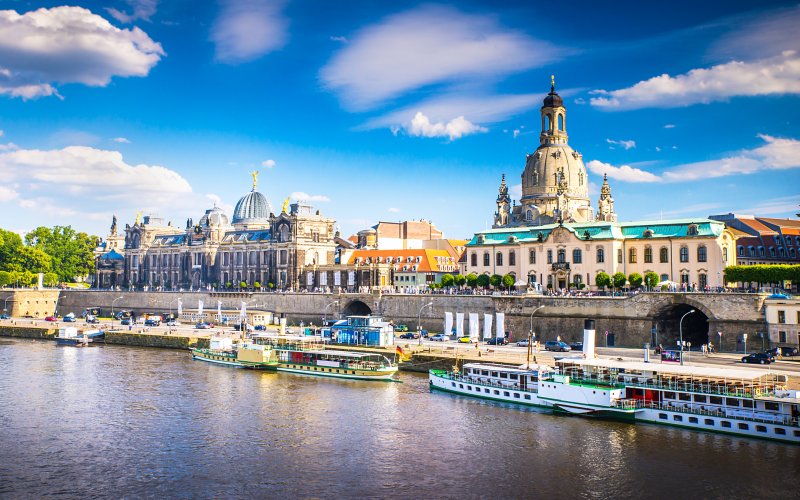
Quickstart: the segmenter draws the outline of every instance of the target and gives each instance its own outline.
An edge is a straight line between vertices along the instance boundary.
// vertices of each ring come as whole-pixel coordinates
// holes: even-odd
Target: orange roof
[[[742,224],[746,225],[757,232],[762,235],[774,235],[778,233],[757,220],[753,219],[740,218],[739,220]]]
[[[425,249],[409,249],[379,250],[363,249],[353,251],[348,261],[348,266],[356,265],[357,259],[361,265],[377,264],[382,265],[393,265],[396,272],[403,272],[403,268],[407,266],[406,272],[458,272],[458,262],[447,250]],[[412,269],[416,265],[416,270]]]

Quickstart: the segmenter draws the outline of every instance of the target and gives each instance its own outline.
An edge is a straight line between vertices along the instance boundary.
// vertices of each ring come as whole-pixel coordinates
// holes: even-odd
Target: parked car
[[[145,326],[160,326],[161,322],[159,319],[155,318],[150,318],[145,320]]]
[[[44,318],[46,320],[44,321],[53,322],[58,321],[58,318],[54,316],[48,316]]]
[[[485,343],[488,345],[506,345],[509,343],[508,342],[507,338],[503,337],[492,337]]]
[[[780,350],[781,356],[797,356],[798,354],[798,348],[793,347],[789,346],[782,346],[778,348]]]
[[[195,326],[196,329],[208,329],[212,328],[212,325],[210,323],[204,322],[200,322],[199,324],[198,322]]]
[[[395,331],[400,332],[408,332],[409,330],[407,325],[401,324],[394,327]]]
[[[64,315],[63,320],[65,322],[76,322],[76,318],[74,314],[70,314],[65,316]]]
[[[122,319],[121,324],[121,325],[128,326],[132,324],[131,320],[130,318],[129,318]]]
[[[516,345],[519,347],[528,347],[530,344],[529,340],[525,339],[527,340],[522,340],[517,342]]]
[[[264,325],[255,325],[254,329],[257,331],[264,331],[266,330],[266,326]]]
[[[417,339],[419,338],[419,334],[415,332],[407,332],[400,335],[399,338],[404,339]]]
[[[571,349],[569,345],[563,342],[559,341],[547,341],[545,345],[545,350],[549,351],[560,352],[569,352]]]
[[[583,342],[581,341],[577,341],[568,344],[571,350],[582,351],[583,349]]]
[[[430,340],[434,341],[445,342],[450,338],[444,334],[437,334],[430,338]]]
[[[11,319],[9,315],[7,314],[3,314],[1,315],[0,316],[0,320],[4,320]]]
[[[428,331],[423,329],[419,331],[420,335],[424,338],[428,338]]]
[[[770,364],[773,360],[768,354],[764,353],[752,353],[742,358],[742,362],[745,363]]]
[[[469,336],[465,335],[458,338],[458,343],[471,343],[473,342],[471,338]]]
[[[95,316],[90,314],[86,316],[86,323],[95,324],[100,323],[100,320]]]

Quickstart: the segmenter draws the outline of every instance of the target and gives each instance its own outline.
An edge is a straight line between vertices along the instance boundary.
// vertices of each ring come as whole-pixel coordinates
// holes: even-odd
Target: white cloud
[[[130,144],[131,142],[130,140],[124,137],[116,137],[111,140],[118,143]]]
[[[746,175],[766,170],[784,170],[800,168],[800,140],[785,138],[779,138],[759,133],[759,138],[765,141],[764,145],[753,149],[743,150],[734,155],[719,159],[685,164],[673,167],[663,172],[660,176],[628,165],[616,166],[596,160],[589,161],[586,165],[589,170],[600,175],[607,174],[610,178],[627,182],[686,182],[735,175]]]
[[[621,146],[626,150],[632,149],[636,147],[636,142],[633,140],[613,140],[607,138],[606,141],[608,144]]]
[[[655,149],[656,152],[660,152],[661,150],[662,149],[658,146],[656,146]]]
[[[223,0],[221,10],[212,28],[211,39],[216,45],[216,60],[234,64],[255,60],[268,53],[283,48],[288,37],[288,21],[283,14],[284,0]]]
[[[333,41],[344,43],[348,43],[348,39],[346,37],[342,36],[330,36],[330,40]]]
[[[800,93],[800,58],[796,51],[788,50],[777,56],[751,62],[734,61],[702,69],[694,69],[685,74],[673,77],[665,74],[640,82],[630,87],[609,92],[605,91],[596,91],[601,97],[591,97],[591,105],[608,110],[622,110],[654,107],[669,108],[723,100],[736,96],[796,94]]]
[[[742,213],[760,215],[760,216],[769,215],[784,214],[790,217],[794,216],[798,211],[798,207],[800,207],[800,195],[791,195],[793,196],[781,197],[763,201],[755,205],[740,207],[732,211],[735,213]]]
[[[12,142],[10,142],[6,144],[0,144],[0,152],[5,151],[15,150],[18,149],[18,146]]]
[[[326,202],[331,201],[329,197],[322,195],[311,195],[307,193],[303,192],[293,192],[290,194],[290,198],[300,201],[321,202]]]
[[[580,97],[574,99],[574,103],[579,105],[583,105],[586,104],[586,100]]]
[[[345,107],[351,110],[366,110],[408,91],[435,84],[447,84],[462,81],[472,83],[494,81],[508,74],[515,73],[550,62],[565,52],[545,42],[536,40],[523,33],[505,29],[492,17],[465,14],[451,7],[426,5],[389,17],[358,32],[347,46],[341,49],[320,72],[320,78],[326,87],[338,93]]]
[[[520,135],[520,131],[519,129],[515,129],[514,131],[513,129],[513,137],[516,138]]]
[[[663,128],[668,129],[676,128],[675,127],[675,125],[673,124],[665,124]]]
[[[400,211],[400,209],[395,207],[389,207],[387,211],[391,213],[399,213]]]
[[[515,200],[519,200],[522,196],[522,185],[520,184],[514,184],[516,185],[511,185],[509,188],[509,194],[511,198]]]
[[[656,175],[646,171],[627,165],[616,167],[610,164],[601,162],[597,160],[591,160],[585,166],[590,170],[599,175],[607,174],[611,179],[618,180],[625,182],[659,182],[661,179]]]
[[[234,210],[234,206],[230,204],[224,202],[221,197],[213,193],[207,193],[204,197],[212,202],[212,204],[222,209],[226,214],[231,214],[232,216]]]
[[[116,28],[103,18],[84,8],[63,6],[47,9],[43,8],[20,15],[14,10],[0,11],[0,94],[29,99],[59,94],[51,83],[80,83],[92,86],[106,86],[114,76],[146,76],[150,70],[165,54],[160,44],[155,42],[139,28],[123,29]]]
[[[709,51],[712,57],[718,60],[741,59],[758,59],[779,54],[785,50],[800,49],[800,31],[796,30],[800,23],[800,7],[793,6],[787,9],[779,9],[768,11],[763,15],[755,17],[750,13],[732,20],[726,24],[734,29],[714,43]]]
[[[488,129],[472,123],[461,116],[454,118],[448,122],[438,122],[434,123],[426,116],[421,112],[417,112],[409,124],[404,125],[404,129],[407,134],[411,136],[424,137],[447,137],[452,141],[460,138],[464,136],[487,131]]]
[[[276,165],[276,161],[272,159],[269,159],[261,162],[261,166],[262,166],[266,168],[274,168]]]
[[[119,21],[125,23],[131,23],[139,19],[150,21],[150,19],[155,13],[157,9],[158,0],[126,0],[126,2],[132,9],[132,13],[128,14],[117,9],[113,8],[106,8],[106,11],[113,17]]]
[[[9,187],[0,185],[0,203],[11,201],[17,199],[19,195],[19,193],[13,189]]]

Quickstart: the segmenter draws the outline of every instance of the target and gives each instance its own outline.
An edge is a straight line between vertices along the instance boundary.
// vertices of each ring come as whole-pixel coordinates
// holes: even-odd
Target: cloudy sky
[[[450,3],[282,0],[125,0],[69,3],[0,0],[0,227],[23,232],[39,225],[66,224],[104,236],[114,213],[122,224],[132,223],[136,212],[155,213],[178,224],[216,204],[228,210],[250,189],[252,170],[260,170],[259,188],[277,208],[285,198],[306,199],[337,220],[346,234],[383,220],[430,219],[451,237],[466,237],[490,224],[500,175],[506,173],[516,194],[526,155],[538,147],[539,109],[553,73],[567,109],[570,145],[584,154],[595,204],[603,173],[609,174],[620,219],[699,217],[731,211],[769,216],[793,216],[800,208],[800,9],[792,2],[713,1],[641,6],[642,2],[616,1],[613,9],[589,0],[558,3],[462,0]]]

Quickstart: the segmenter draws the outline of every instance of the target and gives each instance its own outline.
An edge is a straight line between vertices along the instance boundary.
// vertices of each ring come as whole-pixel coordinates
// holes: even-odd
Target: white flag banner
[[[178,299],[177,313],[179,318],[182,314],[182,303],[181,299]]]
[[[452,331],[453,323],[453,316],[452,312],[445,312],[444,324],[444,328],[443,333],[448,336],[451,335]]]
[[[221,306],[221,301],[218,300],[217,303],[217,316],[218,316],[217,320],[220,322],[222,321]]]
[[[351,285],[355,285],[355,271],[349,271],[348,274],[348,285],[353,286]]]
[[[313,286],[314,284],[314,277],[313,272],[309,271],[307,272],[307,276],[306,285],[309,286]]]
[[[493,315],[484,313],[484,324],[483,335],[484,339],[488,339],[492,337],[492,331]]]
[[[478,340],[480,336],[479,325],[479,317],[478,313],[469,313],[469,335],[472,340]]]
[[[320,273],[319,282],[320,286],[327,286],[327,272],[322,272]]]
[[[498,338],[502,338],[505,336],[504,313],[496,313],[496,335]]]
[[[337,287],[341,286],[341,273],[337,271],[337,272],[334,273],[334,286],[338,286]]]
[[[202,318],[203,312],[203,302],[204,301],[200,300],[198,302],[198,317],[201,318]]]
[[[240,320],[243,321],[246,319],[246,302],[242,301],[241,303]]]
[[[461,338],[464,334],[464,313],[456,313],[456,332],[457,338]]]

